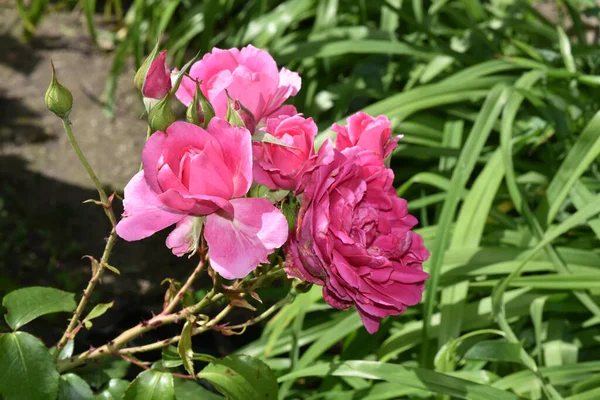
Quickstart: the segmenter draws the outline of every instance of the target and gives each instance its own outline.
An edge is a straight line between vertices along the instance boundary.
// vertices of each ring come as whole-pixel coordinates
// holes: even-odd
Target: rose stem
[[[59,349],[63,347],[68,340],[73,338],[71,334],[77,325],[82,314],[92,293],[103,274],[116,239],[116,231],[115,229],[117,222],[111,203],[95,173],[81,150],[76,140],[67,117],[62,119],[64,129],[76,154],[95,186],[101,199],[101,203],[107,216],[111,222],[112,228],[106,243],[98,268],[93,274],[88,284],[68,326],[57,345],[57,350],[55,355],[56,359],[60,353]]]

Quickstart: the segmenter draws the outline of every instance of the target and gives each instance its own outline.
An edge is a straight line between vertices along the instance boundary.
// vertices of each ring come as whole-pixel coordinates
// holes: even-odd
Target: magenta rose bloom
[[[297,94],[301,85],[301,80],[298,74],[283,68],[279,71],[275,62],[269,53],[250,45],[240,50],[234,48],[227,50],[215,48],[192,66],[189,73],[191,79],[185,76],[176,94],[177,98],[187,106],[193,98],[196,88],[195,80],[201,82],[200,89],[213,106],[217,117],[225,118],[227,110],[227,92],[232,99],[237,100],[252,113],[257,123],[272,114],[280,114],[293,115],[297,113],[292,106],[282,106],[286,99]]]
[[[174,122],[165,133],[159,131],[153,134],[146,143],[142,154],[143,170],[134,176],[125,188],[124,209],[123,217],[116,227],[117,234],[127,241],[140,240],[172,225],[177,224],[167,239],[167,246],[178,256],[194,250],[198,243],[201,228],[204,223],[204,236],[209,247],[208,255],[212,268],[226,279],[243,278],[260,264],[268,262],[267,256],[285,243],[288,235],[288,226],[284,215],[265,198],[244,198],[252,182],[252,163],[251,136],[246,129],[233,127],[220,118],[213,118],[206,130],[187,122]]]
[[[299,115],[290,117],[282,116],[268,119],[266,127],[262,129],[287,146],[266,142],[253,141],[253,149],[254,161],[253,168],[255,181],[274,190],[280,189],[291,190],[295,189],[297,177],[308,159],[314,156],[314,138],[318,129],[312,118],[305,119]]]
[[[347,126],[342,126],[335,123],[331,129],[337,133],[335,143],[338,150],[342,150],[356,146],[366,150],[372,151],[384,158],[388,156],[397,146],[397,142],[401,136],[391,137],[391,124],[388,118],[382,115],[376,117],[372,117],[363,112],[359,112],[347,118]]]
[[[334,308],[345,309],[355,305],[368,332],[373,333],[379,329],[380,319],[390,315],[400,315],[407,307],[420,302],[428,274],[422,271],[422,264],[429,256],[421,237],[410,229],[417,223],[416,218],[408,214],[406,200],[397,197],[392,185],[394,172],[382,166],[380,155],[354,147],[343,152],[333,150],[333,160],[329,163],[318,165],[302,177],[303,192],[298,220],[286,247],[286,270],[289,276],[323,286],[323,297]]]

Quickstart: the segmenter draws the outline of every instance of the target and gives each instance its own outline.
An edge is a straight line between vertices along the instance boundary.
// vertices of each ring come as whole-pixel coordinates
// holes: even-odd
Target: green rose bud
[[[59,117],[63,118],[67,118],[72,108],[73,100],[72,95],[69,90],[58,82],[56,78],[55,69],[53,64],[51,61],[52,71],[52,80],[45,94],[45,103],[48,109]]]
[[[226,92],[228,100],[228,107],[227,112],[225,118],[232,126],[243,127],[247,129],[252,133],[254,133],[257,124],[254,115],[242,104],[237,100],[232,99],[227,91]]]
[[[160,131],[165,132],[168,127],[176,120],[176,116],[174,112],[171,108],[169,102],[171,95],[168,95],[163,99],[155,106],[150,110],[148,117],[148,122],[150,127],[153,132]]]
[[[199,126],[205,128],[213,117],[215,116],[215,112],[213,107],[208,100],[203,94],[200,89],[199,82],[196,82],[196,91],[193,99],[188,108],[186,113],[186,117],[187,121]]]

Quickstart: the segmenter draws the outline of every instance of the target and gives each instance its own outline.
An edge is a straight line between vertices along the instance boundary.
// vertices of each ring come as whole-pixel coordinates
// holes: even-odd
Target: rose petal
[[[166,240],[167,247],[171,249],[174,255],[180,257],[189,252],[195,252],[199,242],[202,225],[202,217],[192,216],[194,215],[188,215],[178,222],[176,227],[169,235]]]
[[[133,241],[145,238],[179,221],[184,218],[187,214],[167,207],[159,200],[157,196],[149,187],[144,177],[144,172],[140,171],[135,175],[125,187],[124,209],[123,217],[116,227],[117,234],[122,238],[128,241]]]
[[[220,144],[224,162],[228,166],[231,173],[233,181],[233,192],[232,197],[240,197],[245,195],[248,191],[252,183],[252,142],[250,132],[246,129],[232,126],[225,120],[218,118],[213,118],[207,128],[209,134]]]
[[[171,80],[169,71],[165,64],[166,56],[166,50],[161,52],[157,58],[153,61],[148,70],[143,84],[142,93],[144,97],[156,99],[161,99],[165,97],[171,89]]]
[[[260,198],[242,198],[231,200],[234,210],[234,219],[217,212],[207,216],[204,236],[209,246],[208,255],[213,269],[223,277],[229,279],[242,278],[246,276],[260,264],[268,261],[267,256],[277,248],[283,245],[287,239],[288,233],[287,221],[281,212],[271,204],[268,200]]]

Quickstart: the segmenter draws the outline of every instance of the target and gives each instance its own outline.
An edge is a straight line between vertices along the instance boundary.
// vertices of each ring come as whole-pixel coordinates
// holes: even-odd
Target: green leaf
[[[68,373],[60,377],[59,385],[58,400],[73,400],[92,399],[93,393],[90,387],[82,378],[77,375],[72,373]]]
[[[188,320],[185,323],[181,333],[181,338],[178,344],[177,351],[181,358],[183,365],[186,370],[190,375],[194,375],[193,357],[192,340],[191,341],[192,333],[192,329],[195,324]]]
[[[223,397],[215,393],[211,392],[206,389],[199,383],[192,380],[187,379],[175,378],[174,382],[175,388],[175,395],[177,400],[223,400]]]
[[[264,362],[246,355],[232,355],[221,359],[215,360],[201,371],[196,377],[205,379],[215,386],[219,391],[232,400],[248,400],[277,399],[278,387],[276,377],[270,369]]]
[[[46,287],[28,287],[13,291],[6,295],[3,299],[2,305],[8,310],[4,317],[9,326],[13,329],[16,330],[31,321],[43,315],[59,312],[71,312],[75,310],[76,306],[73,293],[65,292],[57,289]]]
[[[490,92],[467,139],[452,175],[450,189],[444,202],[438,224],[438,234],[433,245],[430,249],[431,255],[429,267],[430,278],[423,302],[425,304],[424,317],[423,336],[428,337],[431,329],[431,318],[435,308],[441,269],[443,261],[443,257],[449,242],[448,232],[454,218],[461,197],[461,193],[465,186],[475,166],[478,157],[506,101],[506,91],[504,87],[499,85]],[[421,354],[422,358],[426,365],[430,364],[429,341],[425,341]]]
[[[63,360],[72,356],[74,348],[74,341],[72,340],[68,340],[65,345],[61,349],[58,356],[57,360]],[[56,351],[56,347],[52,347],[51,350],[51,354],[55,355]]]
[[[508,342],[504,340],[485,340],[477,343],[466,352],[464,356],[464,359],[489,361],[508,362],[520,363],[521,361],[520,356],[522,348],[520,344]]]
[[[172,374],[162,372],[155,370],[146,370],[138,375],[134,381],[128,387],[124,395],[123,400],[175,400],[174,383]]]
[[[0,392],[4,400],[45,400],[57,398],[59,384],[59,376],[53,358],[45,346],[36,337],[24,332],[17,332],[0,335],[0,385]]]
[[[111,379],[103,390],[99,392],[94,396],[94,400],[121,400],[130,383],[128,381],[120,379]]]
[[[318,377],[335,376],[358,377],[367,379],[382,380],[433,393],[438,393],[463,399],[476,400],[518,400],[516,395],[491,387],[429,370],[418,368],[408,368],[401,365],[369,361],[347,361],[338,363],[323,363],[290,373],[279,378],[279,383],[302,377],[314,376]]]
[[[87,329],[90,329],[92,325],[91,320],[96,318],[104,314],[109,309],[114,305],[114,301],[110,303],[101,303],[96,305],[89,313],[84,319],[83,321]]]
[[[600,155],[600,112],[597,112],[580,135],[556,173],[548,187],[546,197],[548,208],[547,216],[545,220],[548,224],[554,219],[564,201],[567,197],[572,188],[580,177],[587,169],[592,162]]]

